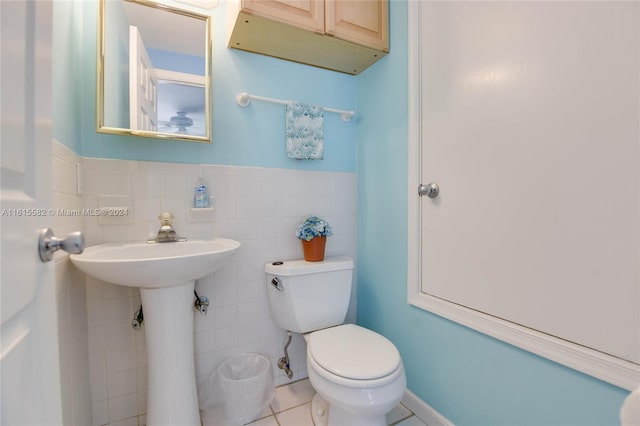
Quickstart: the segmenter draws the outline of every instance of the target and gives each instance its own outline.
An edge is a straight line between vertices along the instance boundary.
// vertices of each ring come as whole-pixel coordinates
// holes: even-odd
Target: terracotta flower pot
[[[309,241],[301,240],[303,248],[304,258],[305,261],[314,262],[323,261],[324,257],[326,241],[326,236],[322,236],[320,237],[316,237]]]

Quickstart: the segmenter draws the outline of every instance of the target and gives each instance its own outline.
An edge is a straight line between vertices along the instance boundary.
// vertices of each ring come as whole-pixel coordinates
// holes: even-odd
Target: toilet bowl
[[[310,382],[317,393],[312,402],[312,416],[316,426],[386,426],[386,416],[400,401],[406,388],[406,377],[400,354],[392,342],[375,332],[353,324],[343,324],[347,311],[352,280],[353,261],[345,257],[327,259],[323,262],[306,262],[302,260],[266,264],[269,305],[276,324],[286,330],[303,334],[307,344],[307,369]]]
[[[392,343],[382,336],[368,329],[352,324],[346,324],[304,335],[307,342],[307,368],[310,382],[317,393],[312,408],[312,416],[316,426],[330,425],[359,426],[386,426],[386,415],[400,402],[406,387],[406,377],[398,351]]]

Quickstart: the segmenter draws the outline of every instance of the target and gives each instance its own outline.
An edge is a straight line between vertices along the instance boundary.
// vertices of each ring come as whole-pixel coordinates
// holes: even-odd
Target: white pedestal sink
[[[169,425],[200,426],[200,422],[193,356],[193,313],[195,280],[210,274],[226,263],[240,246],[239,242],[230,239],[214,238],[215,239],[150,244],[144,243],[110,243],[87,248],[82,254],[70,256],[71,261],[82,271],[103,281],[121,285],[140,288],[146,331],[148,366],[147,424],[155,426]]]

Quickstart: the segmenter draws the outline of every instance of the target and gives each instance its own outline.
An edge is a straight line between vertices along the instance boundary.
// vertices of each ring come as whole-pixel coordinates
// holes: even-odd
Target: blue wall
[[[225,1],[212,11],[213,29],[213,144],[206,144],[100,134],[95,132],[96,38],[97,1],[81,2],[55,2],[55,8],[61,16],[69,9],[79,10],[85,23],[68,29],[55,22],[55,32],[61,34],[54,59],[55,73],[65,86],[72,86],[72,102],[63,100],[66,92],[58,91],[55,102],[66,107],[55,115],[54,137],[83,156],[92,157],[205,164],[217,164],[355,172],[355,156],[357,119],[345,124],[337,114],[325,113],[325,159],[320,161],[303,161],[288,159],[285,154],[284,109],[282,105],[254,102],[247,109],[237,106],[234,96],[243,91],[262,96],[295,100],[342,109],[355,109],[356,97],[356,77],[227,48],[225,32]],[[76,108],[74,115],[68,114],[68,108]],[[65,44],[63,39],[71,39],[71,43]]]
[[[391,54],[360,76],[357,84],[358,108],[362,118],[358,127],[358,322],[390,338],[399,348],[406,368],[409,389],[455,424],[462,425],[619,425],[618,412],[627,392],[471,330],[407,304],[407,140],[408,136],[407,35],[407,4],[403,1],[391,1]]]
[[[81,62],[77,56],[81,48],[82,40],[77,34],[82,34],[83,23],[82,9],[78,3],[66,1],[56,1],[53,6],[53,46],[52,93],[54,105],[53,110],[53,137],[59,142],[63,143],[77,153],[81,152],[79,121],[80,110],[81,88],[77,83],[81,74]]]

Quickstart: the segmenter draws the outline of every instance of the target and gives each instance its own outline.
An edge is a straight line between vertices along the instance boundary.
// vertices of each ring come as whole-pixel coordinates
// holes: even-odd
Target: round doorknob
[[[52,261],[53,253],[60,249],[72,254],[80,254],[84,250],[85,242],[83,234],[79,231],[70,233],[65,238],[57,238],[49,227],[40,231],[39,240],[38,244],[40,257],[43,262]]]
[[[437,197],[438,197],[440,189],[439,188],[438,184],[434,182],[429,183],[425,185],[426,184],[421,184],[419,187],[418,192],[420,196],[424,196],[425,195],[430,198],[433,199]]]

